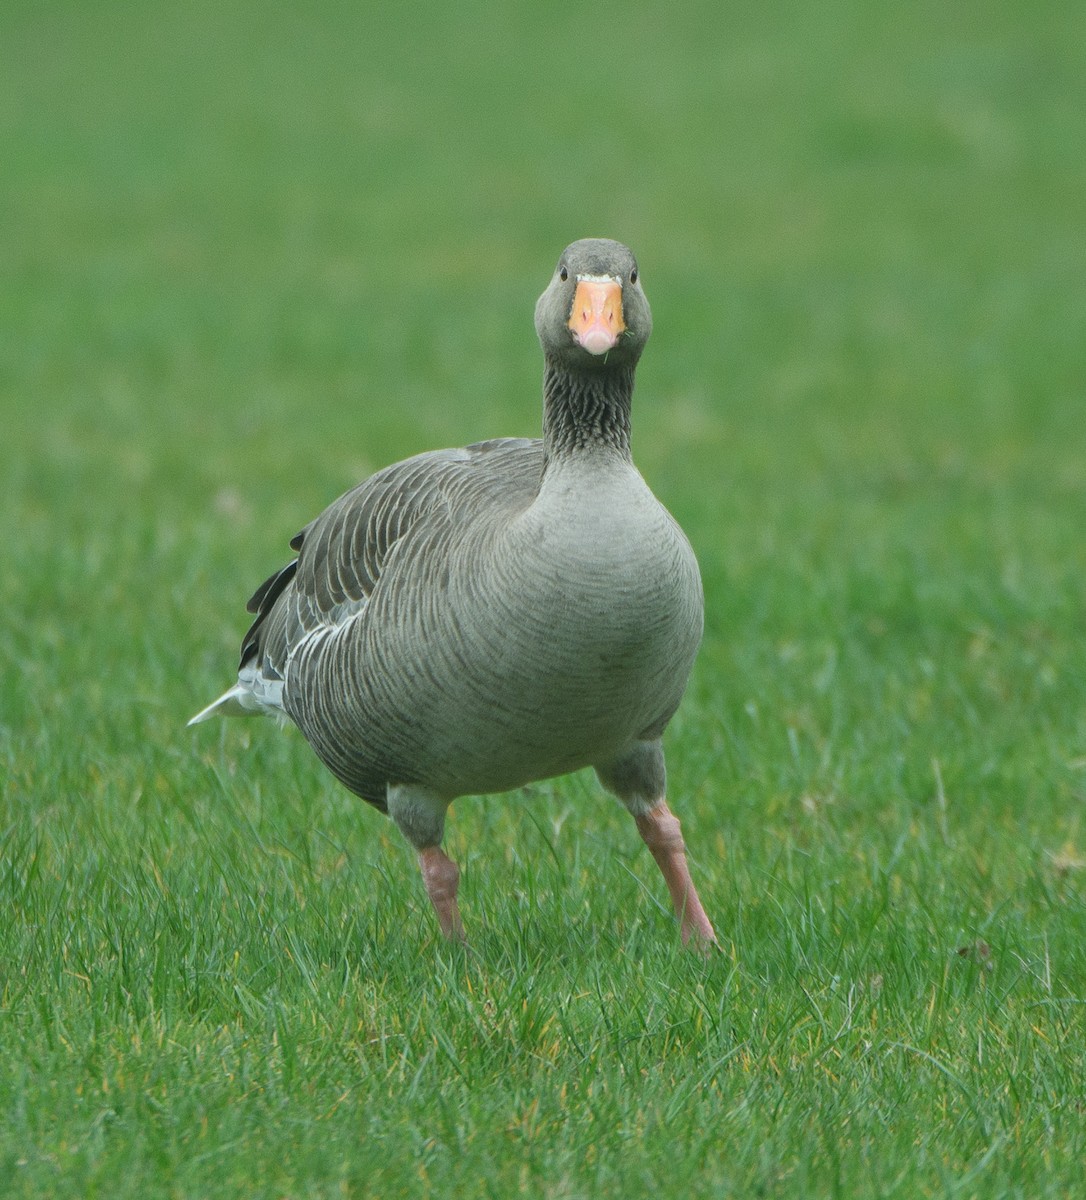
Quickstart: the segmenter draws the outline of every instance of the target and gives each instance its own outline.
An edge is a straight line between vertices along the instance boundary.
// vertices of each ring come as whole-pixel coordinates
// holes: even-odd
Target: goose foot
[[[389,784],[387,794],[388,813],[407,840],[416,850],[423,882],[439,922],[441,931],[446,938],[463,943],[466,939],[457,903],[457,895],[460,873],[458,867],[441,849],[448,799],[422,786],[406,784]]]
[[[646,812],[635,816],[638,831],[655,859],[670,893],[674,909],[680,922],[682,942],[704,948],[718,945],[716,934],[705,912],[690,874],[679,819],[672,814],[664,800]]]
[[[450,941],[467,942],[457,903],[457,895],[460,873],[456,864],[437,846],[430,846],[419,851],[418,858],[425,887],[438,919],[442,934]]]

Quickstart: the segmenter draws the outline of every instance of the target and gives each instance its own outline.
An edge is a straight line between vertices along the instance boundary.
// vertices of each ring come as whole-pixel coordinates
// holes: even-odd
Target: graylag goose
[[[629,811],[666,882],[685,942],[716,943],[714,931],[691,880],[680,825],[666,803],[662,735],[682,697],[703,630],[703,600],[698,564],[685,536],[630,460],[630,417],[635,368],[652,328],[651,314],[632,252],[615,241],[586,238],[567,247],[535,309],[535,322],[544,357],[542,440],[500,439],[418,455],[379,471],[333,503],[290,542],[298,556],[259,588],[247,606],[257,616],[243,642],[237,683],[189,723],[220,714],[268,714],[293,720],[325,765],[347,788],[389,815],[418,854],[422,878],[444,935],[465,939],[457,902],[459,868],[441,849],[447,808],[457,796],[498,793],[589,766]]]

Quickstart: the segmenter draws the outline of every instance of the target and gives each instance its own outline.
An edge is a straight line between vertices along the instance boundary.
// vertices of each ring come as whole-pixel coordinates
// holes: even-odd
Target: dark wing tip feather
[[[264,581],[249,600],[246,606],[246,611],[264,615],[282,592],[293,577],[297,569],[298,562],[295,558]]]
[[[244,666],[258,649],[260,640],[259,633],[260,628],[279,597],[295,575],[299,562],[295,558],[267,579],[252,596],[246,607],[248,612],[256,614],[256,618],[245,635],[242,643],[239,667]]]

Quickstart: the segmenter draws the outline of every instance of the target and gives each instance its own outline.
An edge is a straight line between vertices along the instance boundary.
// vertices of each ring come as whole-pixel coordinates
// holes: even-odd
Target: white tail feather
[[[208,720],[215,716],[243,716],[270,715],[283,719],[285,715],[282,706],[282,680],[266,681],[257,676],[252,679],[242,679],[213,702],[194,716],[186,723],[190,726]]]

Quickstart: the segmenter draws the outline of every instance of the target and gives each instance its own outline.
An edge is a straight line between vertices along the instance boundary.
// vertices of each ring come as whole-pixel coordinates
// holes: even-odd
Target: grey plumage
[[[445,933],[463,936],[455,901],[455,867],[439,849],[447,804],[458,795],[498,792],[590,765],[643,824],[668,820],[660,737],[682,696],[702,631],[702,594],[696,560],[684,535],[648,488],[629,457],[629,422],[634,370],[652,324],[632,254],[617,243],[593,238],[568,247],[536,309],[536,325],[545,355],[543,440],[501,439],[418,455],[380,471],[337,500],[291,542],[299,557],[265,582],[249,603],[257,618],[244,639],[238,683],[192,721],[217,712],[282,712],[297,725],[325,764],[348,788],[391,815],[420,852],[424,877]],[[713,938],[688,875],[677,907],[686,937]]]

